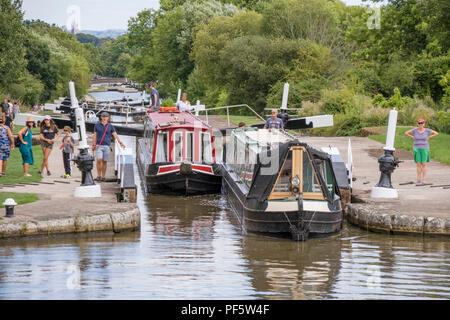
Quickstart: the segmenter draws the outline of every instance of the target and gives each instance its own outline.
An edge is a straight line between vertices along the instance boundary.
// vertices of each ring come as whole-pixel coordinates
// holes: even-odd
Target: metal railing
[[[227,122],[229,127],[230,125],[230,114],[229,112],[230,108],[236,108],[245,107],[251,111],[260,119],[264,122],[266,121],[262,116],[258,114],[255,110],[248,105],[246,104],[238,104],[240,105],[225,106],[221,107],[217,107],[200,110],[196,110],[196,112],[205,112],[206,114],[206,121],[209,125],[208,118],[208,112],[216,110],[221,110],[226,109],[227,117]]]

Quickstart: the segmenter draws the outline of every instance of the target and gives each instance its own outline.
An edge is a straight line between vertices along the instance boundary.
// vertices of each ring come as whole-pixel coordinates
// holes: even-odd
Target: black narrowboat
[[[223,178],[223,189],[242,226],[248,231],[292,236],[296,240],[305,240],[311,237],[317,237],[335,233],[341,230],[343,215],[340,199],[340,191],[337,184],[331,158],[328,154],[314,149],[283,130],[273,129],[258,129],[254,128],[244,129],[239,128],[233,130],[223,152],[222,174]]]

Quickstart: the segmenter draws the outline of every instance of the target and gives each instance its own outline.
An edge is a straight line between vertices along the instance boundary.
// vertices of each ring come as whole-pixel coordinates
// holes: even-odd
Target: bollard
[[[398,192],[393,187],[391,181],[391,176],[393,172],[399,165],[400,161],[394,155],[395,148],[394,147],[395,134],[396,130],[397,116],[398,112],[394,109],[389,112],[389,119],[387,135],[386,140],[386,145],[384,148],[384,154],[378,160],[380,173],[380,179],[378,183],[372,189],[371,194],[371,198],[398,198]]]
[[[5,200],[3,204],[4,205],[6,210],[6,214],[5,217],[8,218],[13,218],[15,217],[14,213],[14,209],[17,204],[14,199],[10,198],[9,198]]]

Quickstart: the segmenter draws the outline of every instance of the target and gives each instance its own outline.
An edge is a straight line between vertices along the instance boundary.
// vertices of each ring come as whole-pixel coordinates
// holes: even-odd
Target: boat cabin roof
[[[152,112],[148,114],[149,121],[153,124],[156,129],[171,129],[190,128],[194,127],[198,129],[211,129],[211,127],[193,114],[186,112],[172,112]]]
[[[241,140],[243,143],[248,144],[250,148],[257,148],[266,147],[288,142],[296,138],[288,133],[282,130],[276,129],[265,129],[249,128],[247,129],[235,129],[233,132],[237,139]]]

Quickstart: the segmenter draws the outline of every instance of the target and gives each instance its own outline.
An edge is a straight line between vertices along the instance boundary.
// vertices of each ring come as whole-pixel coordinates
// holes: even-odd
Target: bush
[[[435,114],[435,110],[426,105],[424,101],[420,99],[416,98],[415,100],[411,99],[410,103],[409,103],[401,110],[400,110],[398,118],[399,118],[398,122],[403,125],[413,125],[416,123],[417,119],[422,118],[427,121],[432,120]]]
[[[333,90],[325,89],[321,91],[321,100],[324,106],[324,110],[326,113],[335,114],[343,112],[346,108],[354,106],[353,93],[345,87],[343,89]]]
[[[24,78],[20,79],[18,83],[14,83],[10,85],[8,89],[10,95],[15,98],[22,101],[26,104],[31,106],[40,102],[41,96],[44,89],[43,83],[31,75],[27,73]]]
[[[394,90],[394,95],[387,99],[383,96],[380,94],[376,95],[372,101],[373,105],[376,106],[392,109],[395,108],[398,110],[400,110],[407,106],[412,105],[410,104],[414,102],[412,101],[414,100],[409,97],[405,96],[406,97],[402,97],[400,90],[396,87]]]
[[[164,99],[161,104],[162,107],[173,107],[175,106],[175,102],[170,98],[166,99]]]
[[[363,127],[379,126],[383,126],[387,124],[390,110],[385,108],[377,107],[372,107],[369,109],[363,111],[361,118],[361,122]]]
[[[450,112],[448,111],[437,111],[435,115],[429,122],[429,126],[439,132],[450,134]]]
[[[316,103],[309,101],[302,101],[301,108],[298,112],[299,117],[314,116],[319,115],[323,113],[323,103],[321,102]]]

